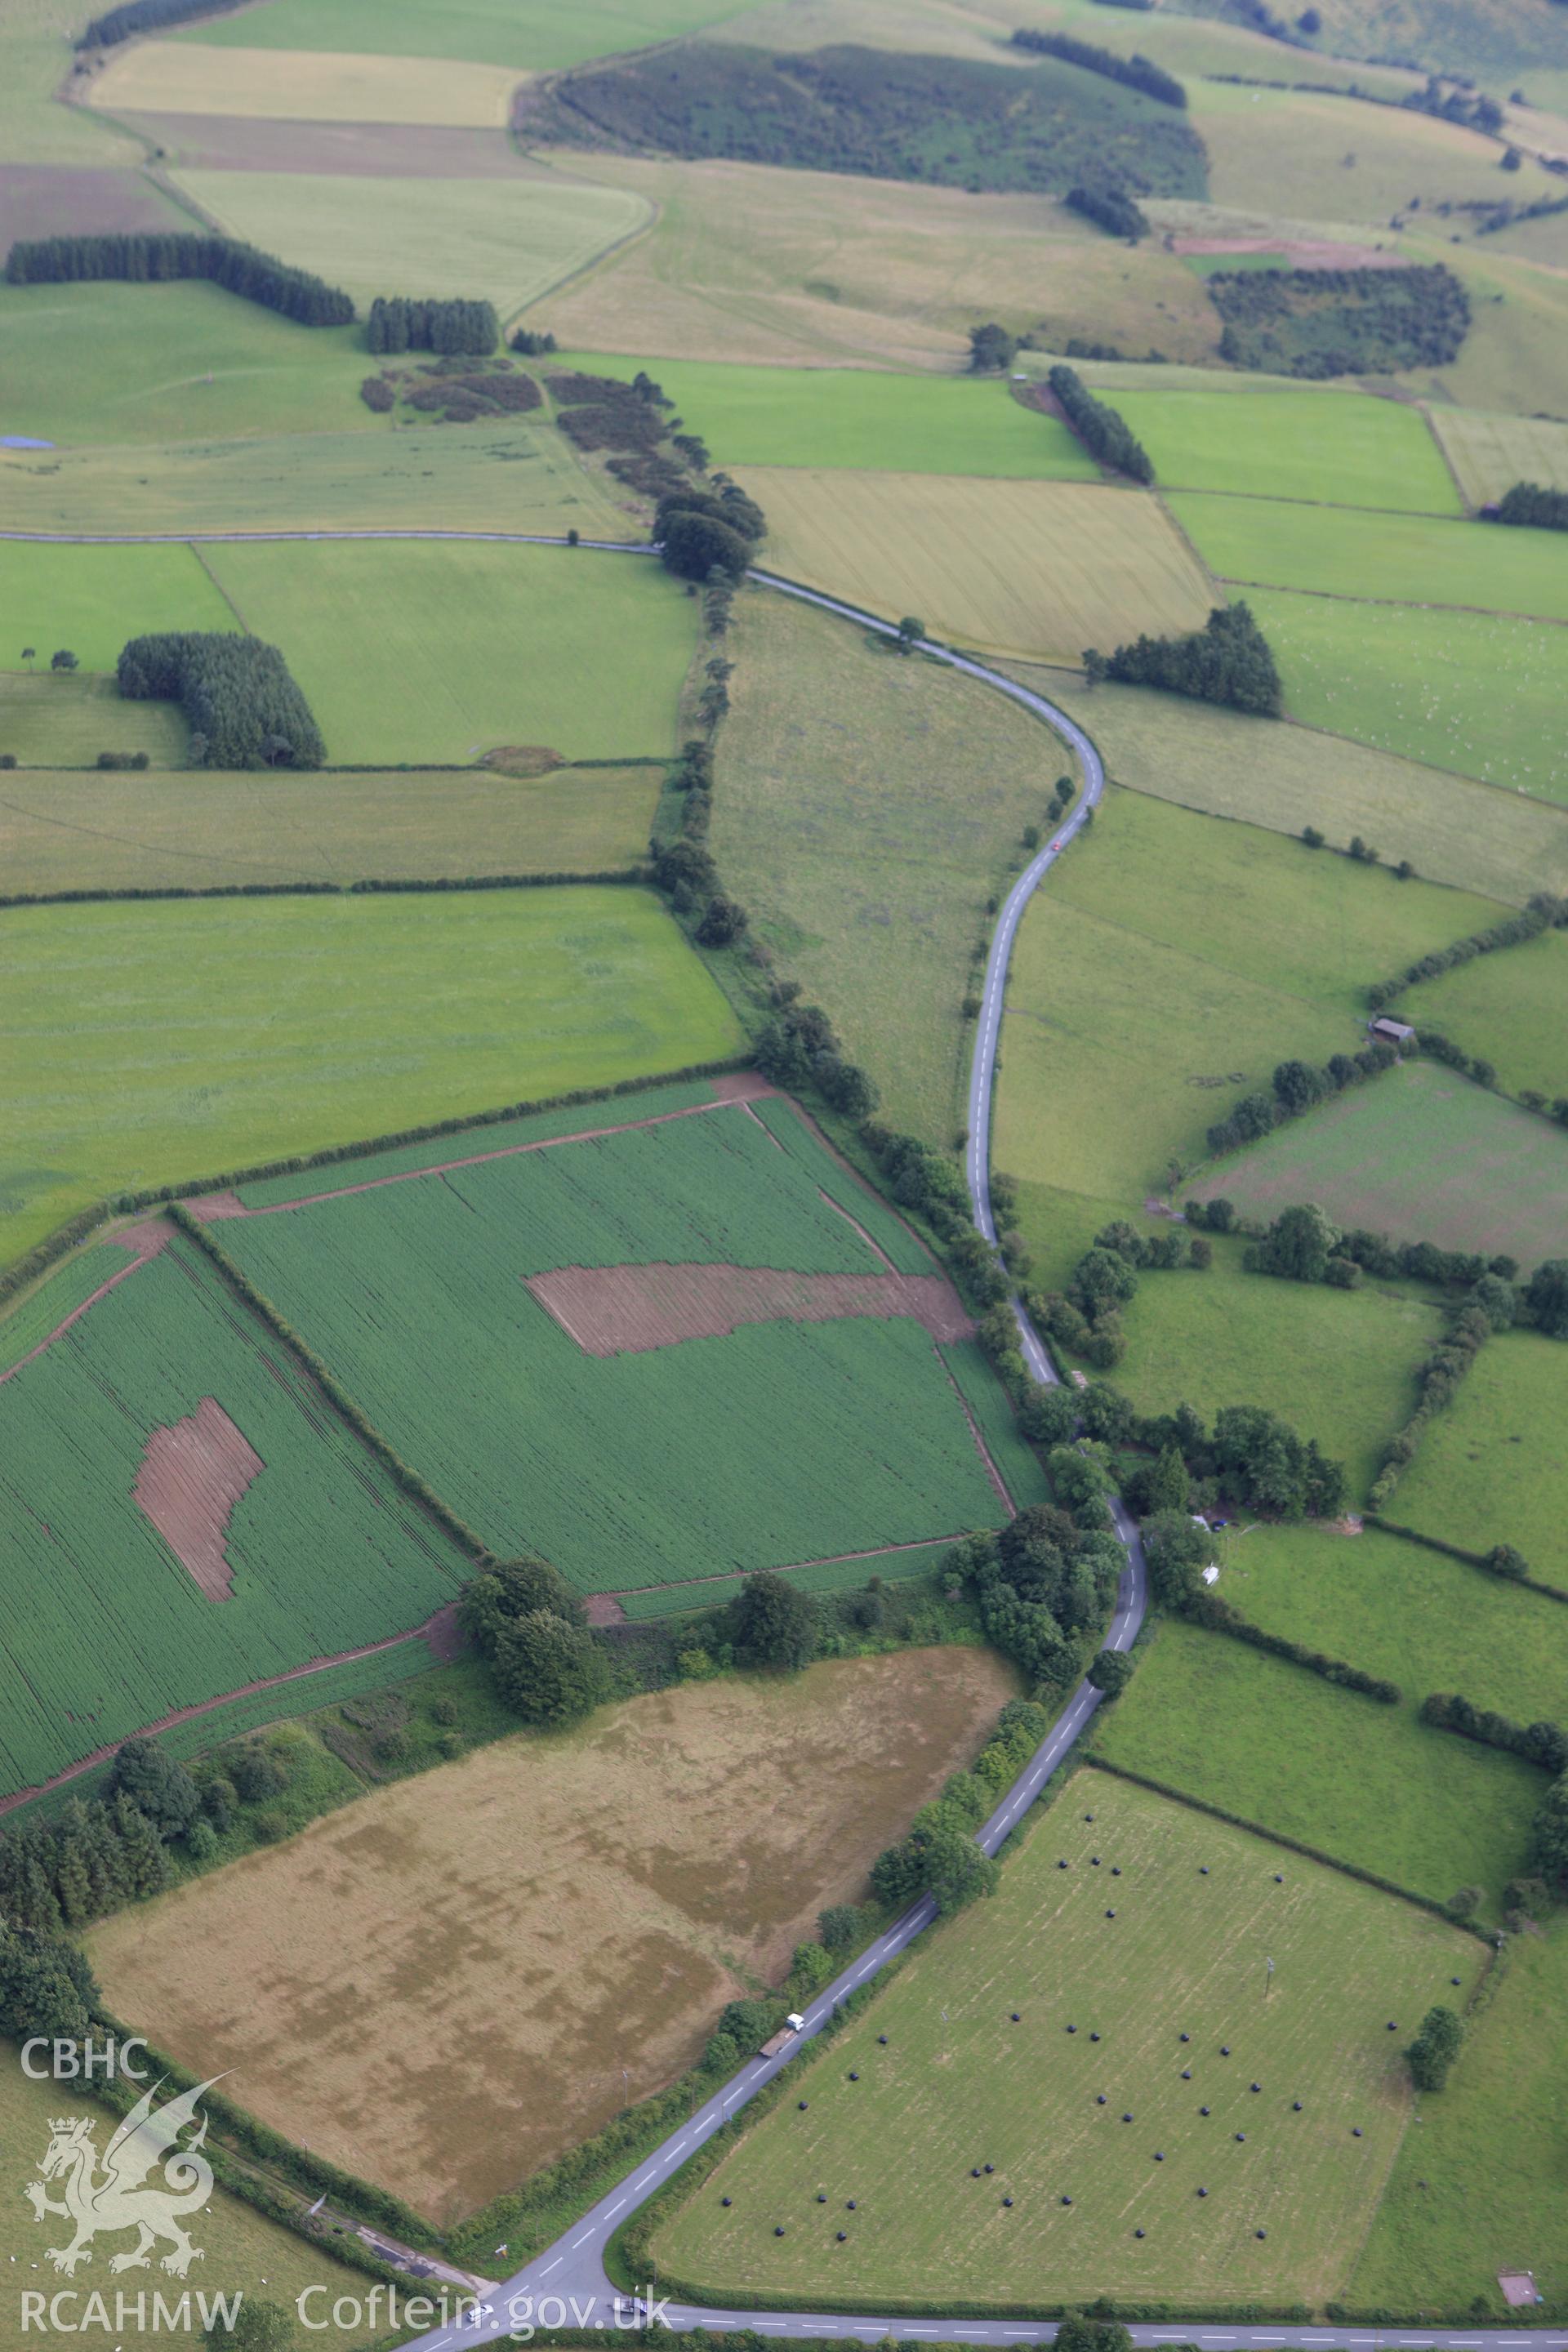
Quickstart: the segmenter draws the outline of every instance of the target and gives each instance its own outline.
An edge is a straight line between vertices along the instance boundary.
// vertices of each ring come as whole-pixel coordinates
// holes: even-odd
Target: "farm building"
[[[1401,1046],[1415,1037],[1415,1033],[1413,1026],[1394,1020],[1386,1016],[1378,1016],[1368,1024],[1369,1034],[1374,1040]]]

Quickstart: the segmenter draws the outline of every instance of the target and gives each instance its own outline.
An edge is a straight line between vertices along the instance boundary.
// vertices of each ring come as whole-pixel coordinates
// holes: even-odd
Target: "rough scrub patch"
[[[598,1357],[649,1350],[703,1337],[729,1336],[742,1324],[778,1320],[821,1321],[857,1317],[909,1317],[921,1323],[933,1339],[945,1343],[973,1337],[973,1327],[949,1282],[938,1276],[808,1274],[775,1269],[746,1269],[725,1264],[657,1264],[591,1268],[574,1266],[524,1277],[530,1292],[586,1353]]]
[[[148,1438],[134,1489],[135,1502],[210,1601],[225,1601],[232,1595],[232,1572],[226,1554],[229,1515],[265,1465],[215,1398],[203,1398],[195,1414],[153,1431]]]

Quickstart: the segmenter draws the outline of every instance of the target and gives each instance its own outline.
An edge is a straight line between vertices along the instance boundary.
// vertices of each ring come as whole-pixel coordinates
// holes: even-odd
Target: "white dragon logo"
[[[208,2128],[205,2116],[193,2138],[182,2148],[178,2135],[196,2119],[198,2103],[216,2076],[153,2109],[156,2084],[118,2125],[100,2161],[93,2118],[76,2116],[51,2119],[51,2140],[38,2168],[40,2179],[24,2189],[37,2221],[54,2213],[74,2223],[75,2236],[68,2246],[46,2249],[48,2261],[68,2276],[91,2259],[90,2242],[100,2232],[139,2231],[136,2246],[110,2259],[111,2273],[149,2265],[153,2246],[165,2240],[173,2250],[162,2258],[161,2269],[182,2278],[203,2252],[193,2245],[182,2223],[207,2202],[213,2184],[212,2168],[201,2152]],[[63,2198],[49,2199],[42,2183],[63,2181]],[[162,2164],[163,2185],[147,2183],[147,2175]]]

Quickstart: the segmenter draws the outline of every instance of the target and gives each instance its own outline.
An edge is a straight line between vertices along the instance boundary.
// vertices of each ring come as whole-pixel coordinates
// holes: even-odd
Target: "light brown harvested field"
[[[968,329],[979,317],[1037,331],[1057,349],[1074,335],[1138,351],[1155,345],[1179,362],[1215,359],[1221,324],[1197,275],[1153,239],[1134,247],[1113,247],[1096,230],[1046,195],[988,194],[731,162],[685,162],[558,152],[561,167],[641,195],[658,209],[656,227],[624,252],[543,303],[531,323],[550,327],[566,349],[801,365],[853,364],[954,371],[965,363]]]
[[[779,1319],[816,1322],[843,1318],[909,1316],[944,1344],[973,1337],[973,1327],[951,1284],[941,1276],[804,1274],[782,1270],[743,1268],[725,1264],[658,1265],[597,1267],[573,1266],[526,1277],[526,1287],[586,1353],[596,1356],[651,1350],[702,1337],[727,1336],[742,1324]]]
[[[266,1465],[215,1397],[202,1398],[195,1413],[150,1433],[133,1492],[137,1505],[210,1601],[222,1601],[231,1598],[233,1580],[226,1552],[226,1534],[231,1511]]]
[[[640,1697],[568,1734],[513,1737],[367,1798],[95,1932],[89,1950],[111,2008],[202,2074],[234,2068],[233,2096],[276,2127],[444,2221],[473,2210],[677,2074],[699,2054],[724,2000],[779,1975],[824,1905],[861,1894],[868,1864],[954,1768],[976,1753],[1015,1681],[989,1651],[948,1648],[817,1664],[795,1679],[729,1678]]]
[[[120,117],[184,167],[418,177],[508,177],[531,174],[532,168],[511,146],[503,129],[416,124],[314,121],[219,115],[140,113]]]
[[[1113,647],[1130,636],[1197,628],[1219,596],[1159,502],[1142,491],[1089,484],[772,467],[741,469],[737,477],[762,504],[770,522],[765,561],[782,572],[893,618],[917,614],[931,632],[994,654],[1078,660],[1086,646]]]
[[[504,67],[447,59],[219,47],[151,40],[124,44],[90,84],[91,103],[111,113],[140,111],[465,127],[503,127],[507,121],[511,93],[527,76]]]
[[[68,234],[173,229],[189,225],[186,217],[142,174],[133,171],[0,163],[0,250],[17,239]]]
[[[1344,244],[1324,239],[1295,240],[1286,237],[1234,236],[1175,237],[1173,250],[1184,256],[1217,256],[1259,252],[1281,256],[1296,269],[1399,268],[1404,265],[1404,257],[1392,248],[1358,244]]]

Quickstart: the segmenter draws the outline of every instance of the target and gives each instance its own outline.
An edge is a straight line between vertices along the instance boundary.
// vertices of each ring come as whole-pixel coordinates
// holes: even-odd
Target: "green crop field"
[[[1208,1418],[1227,1403],[1257,1403],[1277,1412],[1348,1466],[1352,1498],[1363,1496],[1380,1465],[1384,1447],[1415,1405],[1415,1366],[1442,1332],[1442,1317],[1433,1305],[1391,1289],[1370,1286],[1352,1294],[1247,1274],[1240,1265],[1242,1244],[1216,1240],[1214,1265],[1204,1274],[1188,1269],[1147,1273],[1121,1315],[1129,1348],[1113,1378],[1143,1413],[1166,1412],[1187,1402]]]
[[[1038,1454],[1021,1435],[1010,1401],[994,1377],[989,1360],[978,1341],[963,1341],[942,1347],[942,1359],[968,1404],[1016,1507],[1020,1510],[1053,1499]]]
[[[0,1373],[4,1373],[41,1345],[64,1320],[84,1304],[108,1280],[125,1270],[127,1260],[122,1249],[111,1244],[95,1244],[72,1254],[17,1300],[8,1303],[0,1318]]]
[[[1474,1984],[1485,1964],[1479,1944],[1414,1907],[1105,1774],[1075,1774],[1005,1867],[998,1896],[932,1931],[872,2007],[789,2079],[787,2093],[654,2236],[662,2280],[742,2304],[774,2294],[926,2297],[971,2308],[1105,2296],[1200,2305],[1209,2316],[1247,2303],[1319,2305],[1342,2285],[1413,2110],[1408,2078],[1389,2020],[1412,2028],[1431,2001]]]
[[[1247,601],[1275,650],[1291,714],[1299,719],[1408,757],[1518,791],[1568,803],[1568,763],[1563,758],[1561,714],[1568,682],[1568,631],[1560,625],[1411,605],[1385,605],[1263,589],[1247,591]]]
[[[45,670],[38,673],[0,672],[0,748],[26,767],[89,767],[102,751],[144,754],[160,767],[179,761],[185,751],[188,731],[176,705],[122,700],[113,677],[84,671],[69,676]],[[79,780],[54,774],[44,780],[12,779],[0,803],[0,836],[8,835],[16,820],[13,813],[19,797],[35,793],[49,803],[57,793],[71,794]],[[37,822],[50,833],[48,850],[68,856],[81,844],[70,843],[60,820],[51,815]],[[23,890],[36,886],[12,878],[7,887]]]
[[[1174,1620],[1163,1623],[1126,1697],[1101,1721],[1096,1742],[1110,1760],[1440,1902],[1465,1885],[1481,1885],[1494,1911],[1507,1880],[1528,1868],[1530,1825],[1544,1785],[1540,1771],[1523,1760],[1422,1725],[1410,1706],[1385,1706],[1214,1633]]]
[[[1040,479],[1098,480],[1099,471],[1063,422],[1020,405],[1003,383],[828,368],[799,369],[661,360],[653,363],[658,383],[723,467],[807,467]],[[637,358],[589,353],[568,355],[563,363],[627,380],[648,362]]]
[[[1558,2155],[1562,2142],[1561,2087],[1554,2069],[1540,2054],[1557,2046],[1568,2001],[1568,1935],[1560,1917],[1544,1929],[1511,1939],[1507,1967],[1477,2017],[1444,2094],[1423,2105],[1422,2129],[1405,2139],[1350,2285],[1349,2300],[1358,2308],[1472,2310],[1479,2296],[1489,2315],[1500,2315],[1496,2274],[1522,2258],[1533,2263],[1542,2293],[1562,2295],[1564,2201]]]
[[[504,316],[535,299],[649,221],[649,209],[630,193],[563,178],[398,178],[296,173],[182,171],[172,176],[226,232],[347,288],[360,301],[414,287],[431,293],[489,298]]]
[[[931,1576],[951,1548],[940,1538],[933,1542],[865,1558],[816,1563],[788,1572],[788,1580],[806,1592],[827,1593],[864,1590],[874,1574],[883,1585]],[[739,1590],[743,1580],[737,1576],[647,1589],[617,1597],[626,1620],[643,1623],[662,1617],[692,1616],[727,1605]],[[701,1629],[693,1627],[693,1640],[700,1640]]]
[[[591,556],[562,549],[416,541],[222,545],[207,553],[215,575],[250,631],[279,646],[319,720],[332,761],[371,764],[463,762],[495,746],[547,746],[564,759],[666,755],[674,751],[679,695],[694,645],[696,606],[658,563],[632,557]]]
[[[1568,1096],[1568,1036],[1564,1033],[1564,1012],[1568,1005],[1568,936],[1554,930],[1498,956],[1478,958],[1405,993],[1391,1009],[1398,1017],[1449,1034],[1469,1054],[1492,1060],[1502,1086],[1512,1095],[1533,1089],[1553,1101]]]
[[[932,635],[994,654],[1078,660],[1087,645],[1110,646],[1140,634],[1181,633],[1202,625],[1215,599],[1205,573],[1157,500],[1136,491],[1077,482],[1016,482],[950,476],[782,469],[745,470],[740,478],[769,517],[769,536],[762,560],[784,574],[893,619],[917,610]]]
[[[1483,1553],[1502,1541],[1520,1549],[1540,1580],[1568,1587],[1568,1347],[1533,1332],[1513,1331],[1493,1340],[1483,1350],[1450,1408],[1433,1421],[1389,1507],[1388,1517],[1427,1535]]]
[[[248,883],[454,878],[478,875],[590,873],[629,867],[644,856],[663,772],[647,767],[558,769],[541,778],[514,778],[486,770],[300,774],[279,772],[232,774],[197,771],[8,777],[0,793],[0,866],[10,891],[50,893],[69,889],[203,887]],[[184,731],[171,705],[121,702],[97,679],[79,682],[81,752],[124,739],[107,720],[123,712],[152,715],[177,738],[158,747],[168,757]],[[13,684],[0,680],[0,745],[22,751]],[[65,682],[37,680],[39,695]]]
[[[955,1127],[973,1032],[962,1015],[973,949],[987,929],[984,904],[1002,884],[1025,827],[1045,824],[1052,785],[1067,761],[1060,741],[1017,708],[977,684],[870,647],[854,629],[781,598],[742,600],[731,637],[737,662],[731,714],[720,737],[713,815],[713,854],[781,971],[827,1008],[854,1057],[875,1075],[889,1123],[944,1144]]]
[[[176,37],[208,45],[475,59],[521,68],[539,69],[564,67],[607,52],[626,50],[696,30],[733,11],[721,0],[597,0],[587,9],[571,0],[531,0],[523,20],[510,0],[267,0],[234,23],[219,17]]]
[[[1269,499],[1178,491],[1169,504],[1214,574],[1242,586],[1262,584],[1330,596],[1481,610],[1543,619],[1568,620],[1568,567],[1557,532],[1494,527],[1422,515],[1394,515]]]
[[[57,649],[70,649],[86,671],[111,672],[125,642],[134,635],[169,629],[234,630],[237,617],[190,548],[181,546],[74,547],[19,544],[7,547],[0,592],[0,670],[20,676],[34,669],[47,672]],[[27,703],[35,729],[38,727],[39,695],[28,694]],[[20,656],[26,646],[35,649],[36,660],[24,666]],[[80,730],[68,722],[62,733],[71,737]],[[0,677],[0,696],[12,681]]]
[[[668,1326],[646,1322],[641,1350],[591,1356],[525,1287],[528,1275],[565,1267],[717,1264],[872,1275],[879,1260],[818,1188],[852,1200],[857,1222],[867,1197],[803,1131],[783,1150],[744,1109],[722,1108],[602,1139],[501,1158],[292,1210],[223,1223],[216,1238],[323,1357],[392,1443],[500,1554],[537,1549],[580,1591],[626,1591],[910,1542],[995,1522],[1002,1509],[931,1338],[911,1319],[744,1323],[728,1337],[660,1338]]]
[[[1002,1045],[1004,1066],[994,1136],[997,1164],[1021,1179],[1128,1208],[1167,1181],[1172,1158],[1188,1171],[1204,1158],[1205,1131],[1244,1092],[1265,1085],[1278,1062],[1296,1055],[1318,1063],[1363,1042],[1365,979],[1404,960],[1395,939],[1441,945],[1491,914],[1485,902],[1313,854],[1275,834],[1197,815],[1138,794],[1111,791],[1089,836],[1075,845],[1026,914],[1013,958]],[[1024,1231],[1037,1256],[1052,1251],[1052,1234],[1026,1221]]]
[[[374,433],[331,431],[205,443],[65,449],[48,456],[0,455],[8,528],[58,533],[430,528],[563,535],[574,524],[586,538],[628,536],[626,508],[611,501],[603,480],[582,465],[570,443],[547,422],[522,416],[498,425],[399,427]]]
[[[1201,491],[1224,491],[1273,500],[1298,499],[1453,516],[1462,510],[1451,477],[1422,413],[1404,404],[1366,394],[1256,387],[1245,401],[1188,386],[1173,392],[1131,391],[1113,394],[1115,404],[1148,451],[1162,486]],[[1224,255],[1205,257],[1205,268],[1229,268],[1249,257]]]
[[[1527,1268],[1568,1248],[1568,1133],[1435,1062],[1417,1060],[1346,1092],[1209,1168],[1192,1190],[1200,1200],[1224,1194],[1246,1216],[1266,1218],[1290,1205],[1315,1201],[1340,1224],[1450,1248],[1510,1255]]]
[[[2,1255],[16,1257],[83,1204],[121,1189],[171,1182],[439,1118],[721,1057],[741,1042],[731,1013],[658,898],[631,888],[568,887],[435,896],[314,898],[13,909],[0,918],[0,965],[11,1033],[0,1087]]]
[[[357,1441],[258,1328],[248,1327],[226,1286],[182,1240],[112,1289],[71,1330],[0,1386],[7,1476],[3,1502],[7,1545],[16,1561],[0,1665],[5,1689],[0,1776],[5,1792],[37,1781],[166,1713],[296,1665],[416,1625],[454,1597],[467,1565],[435,1524],[399,1496]],[[262,1464],[217,1531],[233,1587],[226,1598],[212,1599],[138,1506],[132,1493],[152,1433],[192,1417],[206,1399],[220,1405]],[[330,1546],[331,1574],[321,1574],[323,1540]]]
[[[367,367],[361,331],[353,328],[308,330],[206,283],[95,284],[0,288],[0,363],[7,385],[6,430],[59,444],[191,441],[271,433],[336,431],[376,423],[356,394]],[[27,481],[58,462],[47,453],[5,453],[0,479]]]
[[[1498,499],[1521,479],[1557,488],[1568,488],[1568,425],[1542,418],[1491,415],[1436,404],[1428,414],[1468,499],[1474,506]]]

